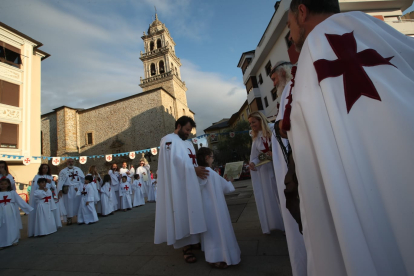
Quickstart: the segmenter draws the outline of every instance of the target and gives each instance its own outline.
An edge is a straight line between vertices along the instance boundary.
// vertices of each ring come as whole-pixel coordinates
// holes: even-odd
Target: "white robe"
[[[69,186],[68,193],[63,195],[63,200],[67,214],[67,217],[70,218],[77,215],[80,201],[80,198],[76,196],[76,190],[74,189],[78,189],[84,182],[84,175],[82,171],[78,167],[74,167],[70,170],[67,166],[66,168],[62,169],[59,175],[59,184],[58,191],[62,190],[63,186]]]
[[[298,225],[286,207],[286,198],[284,192],[286,187],[284,182],[287,171],[287,165],[282,151],[275,135],[275,131],[273,131],[272,138],[272,152],[273,162],[280,203],[281,211],[283,219],[291,266],[293,276],[307,276],[307,263],[306,250],[304,242],[303,235],[300,233]],[[280,106],[276,121],[283,120],[284,108],[287,101],[286,98],[289,94],[291,82],[286,84],[286,85],[281,96]],[[288,143],[288,139],[281,138],[283,144],[286,147]]]
[[[144,196],[147,197],[148,197],[149,187],[151,185],[147,184],[151,181],[150,175],[149,175],[146,167],[145,166],[141,166],[137,168],[136,173],[137,174],[139,174],[141,183],[143,184]],[[148,180],[146,181],[144,181],[144,174],[147,176]]]
[[[98,219],[94,204],[94,190],[91,184],[85,184],[77,191],[77,196],[81,198],[78,212],[78,216],[77,219],[78,223],[83,223],[87,224],[96,222],[99,220]],[[88,206],[86,203],[89,202]]]
[[[34,197],[36,207],[35,210],[35,218],[34,223],[33,236],[39,236],[48,235],[53,233],[57,231],[56,212],[56,205],[51,191],[49,188],[47,191],[36,189],[32,194],[33,199]],[[59,216],[58,218],[60,223]]]
[[[10,180],[11,184],[11,186],[12,190],[16,190],[15,180],[14,179],[12,175],[10,174],[9,174],[5,177]],[[0,179],[4,177],[2,176],[4,175],[0,174]]]
[[[121,181],[120,179],[120,175],[118,171],[115,171],[109,170],[108,174],[110,175],[111,179],[111,187],[112,185],[111,191],[113,194],[113,198],[114,210],[116,210],[120,209],[119,189],[119,185]]]
[[[120,191],[121,205],[121,209],[133,208],[132,207],[132,201],[131,197],[132,191],[130,183],[128,181],[126,182],[121,182],[120,185]]]
[[[155,197],[154,180],[150,179],[151,185],[148,190],[148,198],[147,198],[149,202],[155,202]]]
[[[255,199],[257,207],[260,222],[263,233],[268,233],[272,230],[278,229],[283,231],[284,229],[283,221],[280,209],[279,200],[274,171],[272,162],[256,167],[257,171],[251,171],[251,176]],[[252,143],[251,150],[250,162],[252,162],[256,165],[260,162],[259,155],[265,148],[262,141],[262,132],[259,131],[258,135]],[[273,132],[273,126],[269,125],[269,126]],[[269,146],[270,148],[271,141],[270,140]]]
[[[105,216],[113,212],[114,210],[114,205],[112,201],[113,195],[111,191],[111,184],[107,182],[103,185],[102,185],[100,190],[101,192],[101,214]]]
[[[412,144],[414,140],[414,39],[400,33],[387,24],[361,12],[351,12],[334,15],[317,25],[306,39],[299,58],[293,97],[291,116],[291,130],[287,133],[293,150],[298,180],[304,237],[308,258],[308,269],[318,275],[414,275],[414,219],[413,180],[414,148]],[[327,34],[341,36],[347,33],[355,37],[356,41],[348,40],[348,45],[352,45],[359,54],[367,49],[373,49],[384,58],[394,57],[389,61],[397,67],[389,65],[366,66],[362,67],[366,73],[351,77],[366,77],[370,79],[382,101],[363,95],[356,100],[348,113],[345,99],[344,76],[329,77],[319,81],[313,62],[323,59],[332,61],[339,59],[327,39]],[[334,46],[338,48],[346,44],[342,42]],[[356,52],[348,47],[348,53]],[[351,65],[356,61],[349,59]],[[365,79],[364,84],[371,83]],[[355,80],[358,85],[363,84]]]
[[[100,188],[102,183],[102,179],[99,174],[99,172],[97,175],[93,175],[89,173],[86,175],[91,175],[93,178],[93,182],[90,183],[92,186],[94,190],[94,202],[97,213],[101,213],[101,205],[100,201],[101,199],[100,192]]]
[[[241,254],[232,225],[232,223],[224,195],[236,190],[231,182],[227,181],[210,168],[207,168],[209,175],[207,179],[203,180],[198,178],[201,188],[204,211],[207,227],[207,231],[201,234],[201,242],[206,261],[210,263],[224,262],[228,265],[235,265],[239,263]]]
[[[67,212],[63,204],[59,204],[60,201],[62,201],[62,197],[60,200],[58,198],[58,189],[55,184],[51,175],[36,175],[32,182],[32,188],[31,195],[33,195],[35,191],[37,191],[39,187],[37,181],[41,178],[48,180],[51,180],[51,183],[46,182],[46,187],[50,190],[53,196],[53,200],[55,202],[55,206],[51,209],[55,220],[56,226],[58,228],[62,227],[61,218],[61,214]],[[29,200],[29,205],[35,210],[29,214],[28,221],[28,237],[35,236],[36,225],[37,209],[37,201],[38,201],[35,197],[31,196]],[[53,195],[52,190],[54,191],[54,195]],[[60,210],[61,207],[64,210]]]
[[[34,209],[29,205],[14,191],[7,191],[5,192],[0,192],[0,248],[3,247],[10,246],[13,244],[18,242],[20,237],[20,229],[23,229],[22,225],[19,208],[20,207],[24,212],[29,213]]]
[[[144,197],[142,183],[139,181],[141,180],[134,180],[132,186],[132,190],[134,191],[133,196],[133,207],[144,205],[145,205],[145,199]]]
[[[199,234],[207,230],[201,196],[200,188],[194,166],[196,166],[195,151],[193,144],[187,141],[183,141],[177,134],[172,133],[167,135],[161,139],[158,164],[158,199],[156,203],[156,214],[154,243],[159,244],[164,242],[177,248],[192,244],[199,242]]]

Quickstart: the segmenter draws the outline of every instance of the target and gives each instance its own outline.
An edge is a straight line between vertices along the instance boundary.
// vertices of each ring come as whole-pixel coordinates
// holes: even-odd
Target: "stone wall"
[[[45,156],[57,156],[57,114],[55,113],[51,113],[46,116],[42,117],[41,121],[42,141],[42,155]]]

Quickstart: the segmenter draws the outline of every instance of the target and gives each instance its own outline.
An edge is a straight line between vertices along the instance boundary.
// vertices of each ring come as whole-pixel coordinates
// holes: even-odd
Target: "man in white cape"
[[[288,170],[287,163],[287,154],[288,140],[280,137],[278,140],[277,135],[275,129],[272,134],[272,156],[280,204],[281,211],[285,228],[286,237],[293,276],[307,276],[307,265],[306,250],[304,242],[303,235],[300,233],[298,224],[292,216],[290,212],[286,207],[286,199],[284,191],[286,189],[285,178]],[[281,121],[283,119],[284,109],[290,89],[292,76],[291,73],[292,63],[281,61],[274,66],[270,75],[274,85],[277,89],[278,110],[275,122]],[[281,151],[284,146],[285,152]]]
[[[414,148],[412,144],[414,140],[414,40],[400,33],[385,23],[361,12],[352,12],[340,14],[338,1],[328,0],[314,1],[292,0],[288,18],[291,38],[297,49],[301,49],[292,95],[293,101],[286,106],[283,123],[293,150],[299,186],[303,230],[308,259],[308,270],[317,275],[414,275],[414,219],[413,180]]]
[[[177,248],[188,246],[184,251],[184,257],[187,263],[194,263],[197,260],[191,251],[191,245],[196,244],[200,242],[200,233],[207,231],[205,220],[200,188],[197,176],[204,179],[208,173],[205,167],[197,166],[195,149],[191,142],[186,141],[195,125],[193,119],[187,116],[182,116],[176,121],[174,133],[167,135],[161,139],[158,166],[158,179],[155,227],[154,243],[159,244],[164,242]]]
[[[77,216],[80,203],[80,197],[77,197],[76,194],[78,190],[84,183],[85,176],[81,169],[75,166],[74,165],[74,159],[70,158],[67,161],[67,167],[61,170],[59,174],[59,180],[58,184],[59,198],[63,194],[63,200],[67,214],[67,225],[72,225],[72,217]],[[63,193],[63,189],[67,190],[67,193]]]

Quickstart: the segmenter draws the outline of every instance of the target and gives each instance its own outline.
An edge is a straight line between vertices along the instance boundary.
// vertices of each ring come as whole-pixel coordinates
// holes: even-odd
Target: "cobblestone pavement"
[[[8,276],[17,275],[34,276],[64,276],[145,275],[194,275],[198,276],[211,275],[291,275],[291,270],[286,241],[285,237],[281,231],[275,231],[269,235],[265,235],[261,232],[250,179],[234,182],[236,191],[226,197],[235,232],[242,252],[242,262],[238,265],[222,270],[211,268],[204,260],[202,251],[194,251],[198,259],[197,263],[191,264],[185,263],[181,251],[174,249],[166,244],[154,245],[153,238],[155,215],[155,203],[150,203],[127,212],[118,212],[108,217],[101,217],[98,223],[91,225],[74,225],[61,227],[57,233],[44,237],[26,238],[26,227],[22,231],[22,238],[17,246],[13,246],[0,251],[0,275]],[[27,216],[22,216],[23,223],[26,224]]]

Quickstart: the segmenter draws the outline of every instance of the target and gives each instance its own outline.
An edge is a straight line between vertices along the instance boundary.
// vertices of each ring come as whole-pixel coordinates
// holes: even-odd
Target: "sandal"
[[[192,252],[188,252],[191,251],[191,247],[190,247],[186,249],[183,249],[183,253],[185,261],[185,262],[189,263],[193,263],[197,262],[197,260],[195,256]]]
[[[191,248],[195,250],[201,250],[201,243],[196,243],[198,244],[191,245]]]
[[[228,268],[228,265],[224,262],[219,262],[215,263],[209,263],[211,267],[220,269],[224,269]]]

